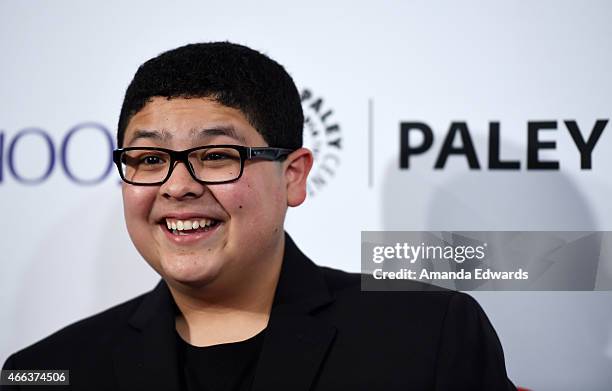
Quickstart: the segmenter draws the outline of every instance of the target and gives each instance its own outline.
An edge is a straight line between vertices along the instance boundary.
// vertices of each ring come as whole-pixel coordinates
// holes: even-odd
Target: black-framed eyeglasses
[[[245,160],[260,159],[272,161],[282,160],[294,150],[289,149],[269,147],[248,147],[237,145],[208,145],[179,151],[155,147],[127,147],[113,151],[113,160],[117,166],[122,180],[133,185],[153,186],[163,184],[171,175],[178,162],[183,162],[194,180],[203,184],[219,184],[232,182],[237,180],[242,176]]]

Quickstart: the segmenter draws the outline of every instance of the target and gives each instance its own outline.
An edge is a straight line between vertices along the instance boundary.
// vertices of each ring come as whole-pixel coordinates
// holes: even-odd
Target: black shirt
[[[176,333],[177,338],[179,361],[182,379],[182,388],[186,391],[246,391],[251,389],[255,368],[265,333],[265,329],[255,336],[244,341],[201,347],[193,346],[186,342]]]

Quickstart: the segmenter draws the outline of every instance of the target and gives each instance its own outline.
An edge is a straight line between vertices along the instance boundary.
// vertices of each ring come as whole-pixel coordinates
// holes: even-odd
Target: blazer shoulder
[[[142,301],[151,292],[148,292],[93,315],[68,325],[37,342],[11,355],[5,365],[21,365],[38,362],[40,357],[56,357],[70,355],[80,351],[108,346],[116,332],[127,325],[128,320]]]
[[[372,290],[362,289],[362,285],[368,287],[374,285],[367,285],[373,276],[359,273],[351,273],[327,267],[320,267],[331,294],[336,300],[336,306],[342,307],[345,313],[351,308],[362,313],[366,311],[380,316],[380,320],[408,321],[414,318],[412,314],[418,314],[421,322],[440,327],[444,324],[464,323],[468,325],[478,325],[487,324],[488,320],[482,308],[474,298],[466,293],[434,286],[423,282],[410,280],[394,281],[387,286],[375,285],[379,290]]]
[[[385,296],[385,299],[392,300],[394,296],[402,298],[408,294],[411,296],[419,296],[419,294],[425,294],[430,297],[435,297],[442,300],[447,304],[456,295],[470,296],[460,292],[432,285],[424,282],[412,280],[397,280],[382,284],[377,281],[373,283],[375,281],[371,275],[360,273],[352,273],[324,266],[318,266],[323,274],[326,281],[331,292],[335,294],[343,293],[372,292],[377,292],[376,296]],[[370,289],[372,287],[377,289]]]

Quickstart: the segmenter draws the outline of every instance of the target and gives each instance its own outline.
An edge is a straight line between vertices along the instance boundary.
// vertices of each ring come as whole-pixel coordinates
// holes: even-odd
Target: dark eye
[[[202,156],[202,160],[223,160],[228,159],[231,157],[226,154],[218,152],[211,152]]]
[[[141,158],[141,163],[148,165],[155,165],[160,164],[162,163],[162,159],[158,156],[152,155],[148,155],[150,156],[145,156]]]

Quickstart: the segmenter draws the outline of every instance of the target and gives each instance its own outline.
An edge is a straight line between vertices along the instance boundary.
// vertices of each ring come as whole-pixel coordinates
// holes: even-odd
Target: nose
[[[206,190],[206,186],[196,181],[189,172],[184,162],[176,162],[174,168],[170,176],[166,182],[161,185],[160,190],[163,197],[170,199],[175,199],[179,200],[200,197]]]

